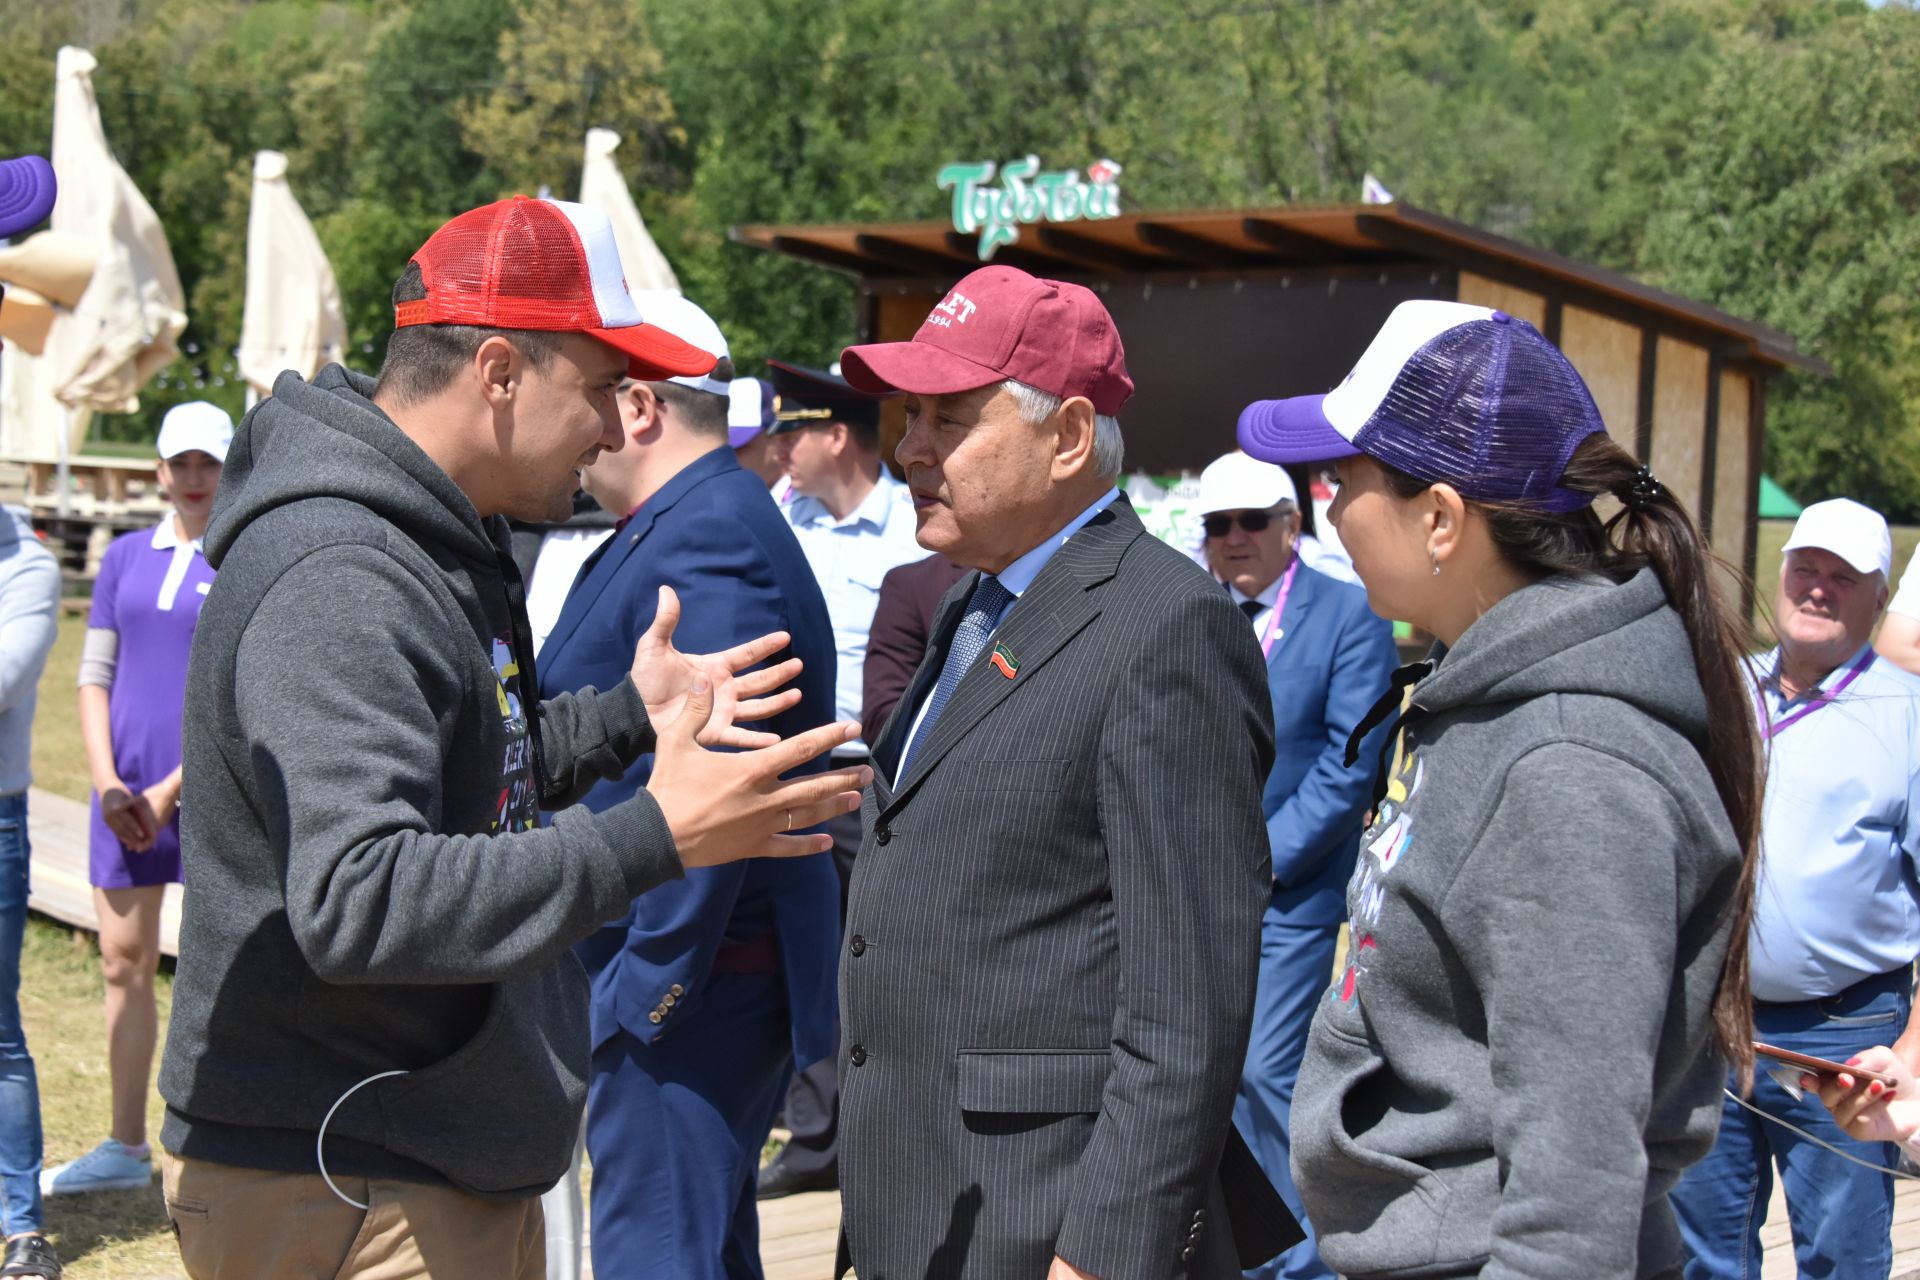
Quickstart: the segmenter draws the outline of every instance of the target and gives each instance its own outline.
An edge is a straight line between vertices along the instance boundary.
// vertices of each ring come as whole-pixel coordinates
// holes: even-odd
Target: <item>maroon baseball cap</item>
[[[1119,335],[1109,312],[1091,291],[1076,284],[1037,278],[1015,267],[996,265],[976,270],[957,283],[931,312],[910,341],[851,346],[842,353],[841,373],[854,387],[876,393],[899,391],[925,395],[955,394],[1010,378],[1061,398],[1088,398],[1099,415],[1117,415],[1134,390]]]

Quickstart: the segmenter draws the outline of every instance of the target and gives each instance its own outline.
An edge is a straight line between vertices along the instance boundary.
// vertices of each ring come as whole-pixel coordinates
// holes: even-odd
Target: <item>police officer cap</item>
[[[777,360],[768,360],[768,377],[775,395],[775,421],[767,434],[778,435],[808,427],[838,421],[852,425],[878,428],[880,401],[886,397],[861,391],[836,374]]]

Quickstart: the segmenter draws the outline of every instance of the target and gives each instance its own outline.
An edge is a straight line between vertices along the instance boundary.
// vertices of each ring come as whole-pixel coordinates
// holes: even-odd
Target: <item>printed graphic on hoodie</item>
[[[1362,980],[1380,947],[1376,932],[1386,893],[1386,880],[1407,854],[1413,841],[1414,817],[1409,805],[1424,783],[1424,764],[1408,747],[1404,732],[1397,745],[1385,796],[1362,840],[1361,851],[1348,891],[1351,925],[1349,955],[1344,975],[1331,994],[1343,1004],[1352,1004]]]
[[[492,640],[492,661],[497,681],[498,702],[505,738],[500,790],[491,831],[530,831],[536,825],[537,797],[533,776],[528,721],[520,694],[520,668],[513,651],[510,633],[497,636]]]

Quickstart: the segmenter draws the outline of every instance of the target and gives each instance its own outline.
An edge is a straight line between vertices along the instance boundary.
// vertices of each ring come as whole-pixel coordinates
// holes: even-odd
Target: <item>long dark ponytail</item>
[[[1549,513],[1517,506],[1476,504],[1501,555],[1517,566],[1544,574],[1604,575],[1618,582],[1651,565],[1685,625],[1709,712],[1703,759],[1741,847],[1742,863],[1732,909],[1732,934],[1712,1009],[1717,1044],[1744,1084],[1750,1080],[1753,1060],[1748,938],[1758,873],[1763,754],[1743,665],[1749,630],[1714,584],[1715,561],[1687,510],[1606,434],[1596,432],[1577,446],[1559,482],[1566,489],[1618,498],[1622,508],[1604,521],[1590,506],[1571,513]],[[1430,484],[1385,467],[1390,488],[1407,499],[1426,491]]]

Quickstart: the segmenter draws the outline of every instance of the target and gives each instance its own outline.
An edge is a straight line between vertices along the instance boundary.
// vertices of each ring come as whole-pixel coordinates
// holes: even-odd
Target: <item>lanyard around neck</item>
[[[1764,693],[1761,697],[1762,723],[1765,738],[1770,741],[1801,720],[1835,701],[1867,669],[1876,655],[1870,646],[1851,666],[1841,680],[1829,691],[1816,688],[1808,695],[1810,703],[1793,714],[1776,722],[1772,721],[1765,704]],[[1776,688],[1778,683],[1779,662],[1777,659],[1773,679]]]
[[[1269,621],[1261,641],[1262,657],[1270,657],[1274,643],[1284,635],[1279,629],[1279,622],[1290,592],[1299,561],[1297,552],[1287,569],[1271,610]]]

